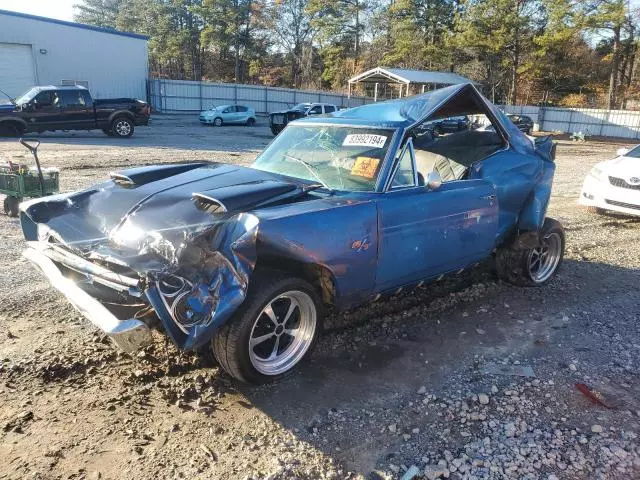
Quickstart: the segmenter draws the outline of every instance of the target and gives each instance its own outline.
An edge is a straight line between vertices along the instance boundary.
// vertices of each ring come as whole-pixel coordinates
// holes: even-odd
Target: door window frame
[[[385,186],[384,193],[392,191],[404,190],[419,187],[418,180],[416,163],[412,137],[409,137],[402,148],[399,156],[393,161],[395,162],[391,172],[388,178],[387,185]],[[393,182],[399,168],[402,159],[407,151],[408,149],[411,159],[411,164],[413,172],[414,185],[405,185],[393,186]]]

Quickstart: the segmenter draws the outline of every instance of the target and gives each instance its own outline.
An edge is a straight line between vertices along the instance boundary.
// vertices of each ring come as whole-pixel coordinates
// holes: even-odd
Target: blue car
[[[115,173],[105,182],[83,191],[36,199],[21,204],[21,223],[28,246],[24,254],[90,320],[126,351],[133,351],[151,342],[151,328],[166,334],[181,350],[210,346],[222,367],[232,376],[247,383],[266,383],[290,372],[308,354],[321,331],[324,311],[349,309],[465,269],[494,255],[499,277],[521,286],[539,286],[551,281],[562,261],[565,243],[562,225],[546,216],[554,172],[555,145],[548,139],[529,139],[470,84],[461,84],[416,96],[344,110],[327,117],[309,117],[289,123],[250,167],[204,162],[138,167]],[[446,134],[434,134],[434,123],[465,115],[490,123],[495,130],[466,129]]]
[[[240,124],[252,126],[256,123],[256,118],[254,109],[246,106],[238,105],[224,105],[222,106],[214,107],[208,110],[202,111],[199,116],[199,121],[203,124],[207,124],[217,126],[221,126],[225,124]]]

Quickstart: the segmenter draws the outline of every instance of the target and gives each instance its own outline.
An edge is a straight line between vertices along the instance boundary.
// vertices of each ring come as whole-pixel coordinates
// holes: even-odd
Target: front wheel
[[[547,217],[539,233],[539,243],[536,247],[528,248],[501,247],[496,253],[496,264],[499,277],[513,284],[521,286],[540,286],[550,281],[558,271],[563,259],[565,244],[565,237],[562,225],[553,219]]]
[[[127,138],[132,136],[134,132],[134,125],[132,120],[126,117],[119,117],[113,120],[111,130],[115,136],[122,138]]]
[[[3,203],[4,213],[12,217],[17,217],[19,213],[19,205],[22,200],[22,198],[10,196],[6,196]]]
[[[218,117],[214,119],[213,125],[217,127],[222,126],[223,122],[222,118]]]
[[[258,384],[270,382],[284,376],[303,360],[316,342],[322,323],[322,304],[317,291],[305,280],[274,271],[255,272],[245,301],[229,321],[215,333],[212,343],[212,348],[215,356],[224,370],[237,379],[245,383]]]

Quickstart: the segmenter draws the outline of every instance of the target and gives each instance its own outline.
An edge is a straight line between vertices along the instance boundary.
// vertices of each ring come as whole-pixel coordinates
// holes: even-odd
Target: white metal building
[[[14,98],[34,85],[80,84],[88,87],[95,98],[105,98],[132,97],[146,99],[146,81],[148,73],[147,36],[8,11],[0,10],[0,89]]]

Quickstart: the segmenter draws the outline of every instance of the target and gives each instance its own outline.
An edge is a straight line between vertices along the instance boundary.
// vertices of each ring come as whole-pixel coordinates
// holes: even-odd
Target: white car
[[[616,158],[596,164],[591,170],[585,180],[579,200],[580,204],[587,206],[589,210],[599,213],[609,210],[632,215],[640,215],[640,144],[632,149],[622,148],[618,150]]]

